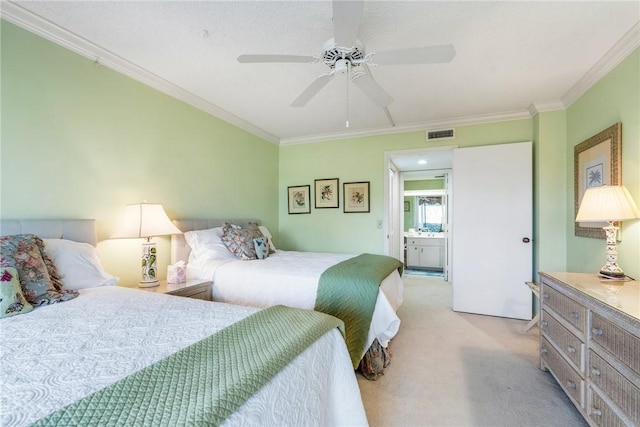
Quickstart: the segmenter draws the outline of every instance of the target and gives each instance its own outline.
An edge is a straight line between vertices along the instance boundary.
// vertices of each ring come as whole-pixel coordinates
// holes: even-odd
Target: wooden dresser
[[[549,370],[591,426],[640,426],[640,281],[610,282],[593,274],[571,273],[550,273],[540,272],[541,318],[541,369]]]

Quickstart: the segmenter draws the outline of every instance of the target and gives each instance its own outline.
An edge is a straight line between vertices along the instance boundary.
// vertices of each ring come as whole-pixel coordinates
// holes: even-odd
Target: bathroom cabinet
[[[442,269],[444,264],[444,238],[422,237],[407,237],[406,263],[408,268]]]

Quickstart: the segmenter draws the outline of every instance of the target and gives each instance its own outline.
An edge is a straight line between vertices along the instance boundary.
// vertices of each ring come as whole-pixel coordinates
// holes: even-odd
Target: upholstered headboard
[[[4,219],[0,221],[0,235],[30,234],[34,234],[42,238],[53,238],[70,240],[89,243],[95,247],[97,243],[97,237],[95,219],[28,219],[24,220],[16,219]]]
[[[195,230],[200,230],[224,226],[225,223],[229,223],[241,226],[245,226],[251,223],[260,225],[262,221],[254,219],[179,219],[173,221],[177,228],[184,232]],[[178,261],[188,262],[189,256],[191,250],[187,244],[183,235],[171,235],[171,264],[174,264]]]

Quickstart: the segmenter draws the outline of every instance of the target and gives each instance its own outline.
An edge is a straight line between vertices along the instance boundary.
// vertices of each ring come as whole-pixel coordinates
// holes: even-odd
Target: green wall
[[[573,150],[576,145],[619,121],[622,123],[622,183],[629,191],[637,204],[640,204],[640,49],[636,49],[634,53],[627,57],[622,63],[603,78],[567,110],[567,143],[566,155],[567,185],[566,189],[567,207],[566,219],[567,227],[567,271],[595,272],[605,263],[605,240],[574,236],[574,194],[573,187],[574,161]],[[640,220],[622,222],[621,239],[618,245],[618,263],[625,273],[640,280]]]
[[[567,207],[566,189],[567,183],[565,166],[566,162],[566,112],[562,110],[538,114],[534,118],[534,201],[534,229],[533,233],[534,253],[533,278],[536,278],[537,272],[541,270],[552,271],[562,271],[566,269],[566,236],[567,225],[563,219],[566,215]]]
[[[404,191],[419,190],[435,190],[444,188],[444,180],[439,178],[437,179],[413,180],[408,180],[404,182]]]
[[[0,213],[1,218],[96,218],[104,266],[125,284],[138,282],[140,247],[139,240],[107,240],[123,215],[126,205],[144,200],[162,203],[171,218],[242,217],[260,218],[272,231],[277,242],[278,220],[278,147],[240,129],[8,23],[2,20],[1,32],[2,78],[1,182]],[[156,237],[159,247],[159,273],[164,277],[169,259],[169,237]]]

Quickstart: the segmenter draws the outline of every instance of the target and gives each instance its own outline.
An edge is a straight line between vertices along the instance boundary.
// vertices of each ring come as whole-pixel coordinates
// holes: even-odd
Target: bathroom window
[[[441,232],[444,215],[443,197],[439,196],[416,196],[415,204],[416,208],[416,227],[429,232]]]

